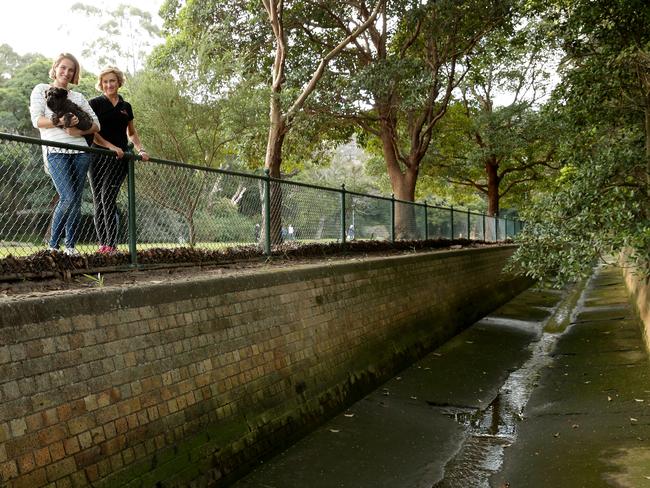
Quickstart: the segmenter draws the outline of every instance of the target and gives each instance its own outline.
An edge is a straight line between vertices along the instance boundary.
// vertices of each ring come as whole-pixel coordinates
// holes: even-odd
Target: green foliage
[[[153,72],[144,72],[131,79],[124,94],[133,105],[136,123],[142,139],[152,155],[157,157],[199,165],[215,167],[220,165],[226,153],[225,147],[230,136],[224,131],[219,104],[196,103],[188,96],[181,94],[179,86],[171,76]]]
[[[28,135],[33,135],[37,132],[32,126],[29,111],[29,97],[34,86],[39,83],[49,83],[48,73],[52,62],[41,55],[29,54],[20,57],[8,45],[1,45],[0,49],[5,57],[5,61],[0,68],[2,72],[0,79],[0,130]]]
[[[615,261],[619,251],[629,247],[635,251],[633,258],[641,262],[648,257],[650,246],[650,224],[643,214],[643,190],[632,175],[638,172],[643,163],[643,155],[639,148],[639,134],[621,130],[590,138],[590,148],[578,149],[566,157],[571,158],[548,192],[537,195],[523,214],[526,225],[517,240],[521,245],[516,254],[517,267],[531,277],[546,280],[557,286],[561,286],[572,280],[589,275],[594,262],[601,260]]]
[[[601,0],[579,0],[568,2],[558,0],[538,5],[548,26],[547,32],[555,36],[566,52],[562,67],[563,80],[554,93],[554,116],[564,121],[559,153],[566,166],[548,192],[536,199],[524,215],[528,223],[521,237],[522,246],[516,256],[518,265],[530,275],[548,280],[558,285],[588,273],[593,260],[615,254],[630,247],[640,267],[650,274],[650,153],[650,128],[645,123],[650,114],[650,81],[647,76],[647,60],[650,54],[650,7],[644,1],[612,2]]]
[[[159,27],[154,23],[150,13],[127,4],[119,4],[111,9],[104,9],[78,2],[72,5],[71,10],[83,22],[98,22],[98,34],[85,43],[85,47],[82,52],[85,59],[91,59],[100,67],[111,65],[119,67],[126,72],[133,74],[140,70],[144,64],[147,54],[155,44],[159,42],[161,34]]]

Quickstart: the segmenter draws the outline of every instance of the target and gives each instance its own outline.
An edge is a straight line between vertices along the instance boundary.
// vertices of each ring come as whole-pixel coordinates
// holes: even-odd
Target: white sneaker
[[[59,248],[57,248],[49,246],[47,250],[51,252],[55,252],[56,253],[61,252]]]
[[[65,249],[64,253],[69,256],[80,256],[80,252],[75,249],[74,247],[70,247]]]

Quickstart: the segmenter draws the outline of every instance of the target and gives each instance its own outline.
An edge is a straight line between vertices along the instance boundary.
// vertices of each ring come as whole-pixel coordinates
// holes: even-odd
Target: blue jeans
[[[58,248],[62,233],[65,228],[65,244],[67,248],[74,248],[77,237],[77,230],[85,179],[91,159],[90,153],[64,153],[50,152],[47,156],[49,173],[59,196],[59,200],[52,215],[52,229],[49,245],[54,248]]]

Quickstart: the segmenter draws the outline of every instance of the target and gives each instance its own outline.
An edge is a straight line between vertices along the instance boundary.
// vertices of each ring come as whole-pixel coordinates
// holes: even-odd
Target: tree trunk
[[[193,218],[193,213],[192,215],[188,215],[187,219],[188,227],[188,245],[192,248],[194,248],[196,244],[196,229],[195,224]]]
[[[279,103],[275,97],[272,97],[271,106],[271,124],[269,130],[265,163],[265,168],[269,170],[269,175],[275,179],[280,179],[281,174],[280,170],[282,159],[282,147],[287,128],[286,123],[280,113]],[[270,232],[272,245],[277,245],[283,243],[281,228],[282,230],[282,188],[280,183],[276,181],[272,181],[270,185]],[[265,239],[265,228],[262,234]]]
[[[397,202],[395,206],[395,238],[402,240],[410,240],[418,238],[415,209],[414,205]],[[391,180],[392,186],[396,199],[410,202],[414,202],[415,198],[415,190],[417,179],[417,171],[414,171],[411,167],[407,167],[405,172],[400,174],[399,181],[395,181]]]
[[[488,190],[487,194],[488,206],[488,215],[494,217],[498,216],[499,210],[499,187],[500,179],[498,175],[498,165],[490,160],[485,165],[487,176],[487,184]]]
[[[402,170],[399,163],[396,149],[395,122],[390,115],[385,115],[382,119],[380,130],[384,157],[393,192],[396,199],[411,202],[415,200],[415,190],[419,169],[419,162],[412,162]],[[395,206],[395,239],[409,240],[417,237],[417,229],[415,217],[415,209],[413,205],[405,204],[397,202]]]
[[[646,161],[646,189],[647,197],[645,206],[646,216],[648,218],[650,218],[650,97],[646,97],[645,118],[645,139]]]

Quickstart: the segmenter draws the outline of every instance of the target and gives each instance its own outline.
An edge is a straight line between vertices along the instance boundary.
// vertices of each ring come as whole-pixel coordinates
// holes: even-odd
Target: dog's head
[[[63,102],[67,99],[67,95],[68,93],[66,89],[57,87],[51,87],[46,90],[45,94],[46,102],[49,107],[54,110],[54,107],[60,107]]]

